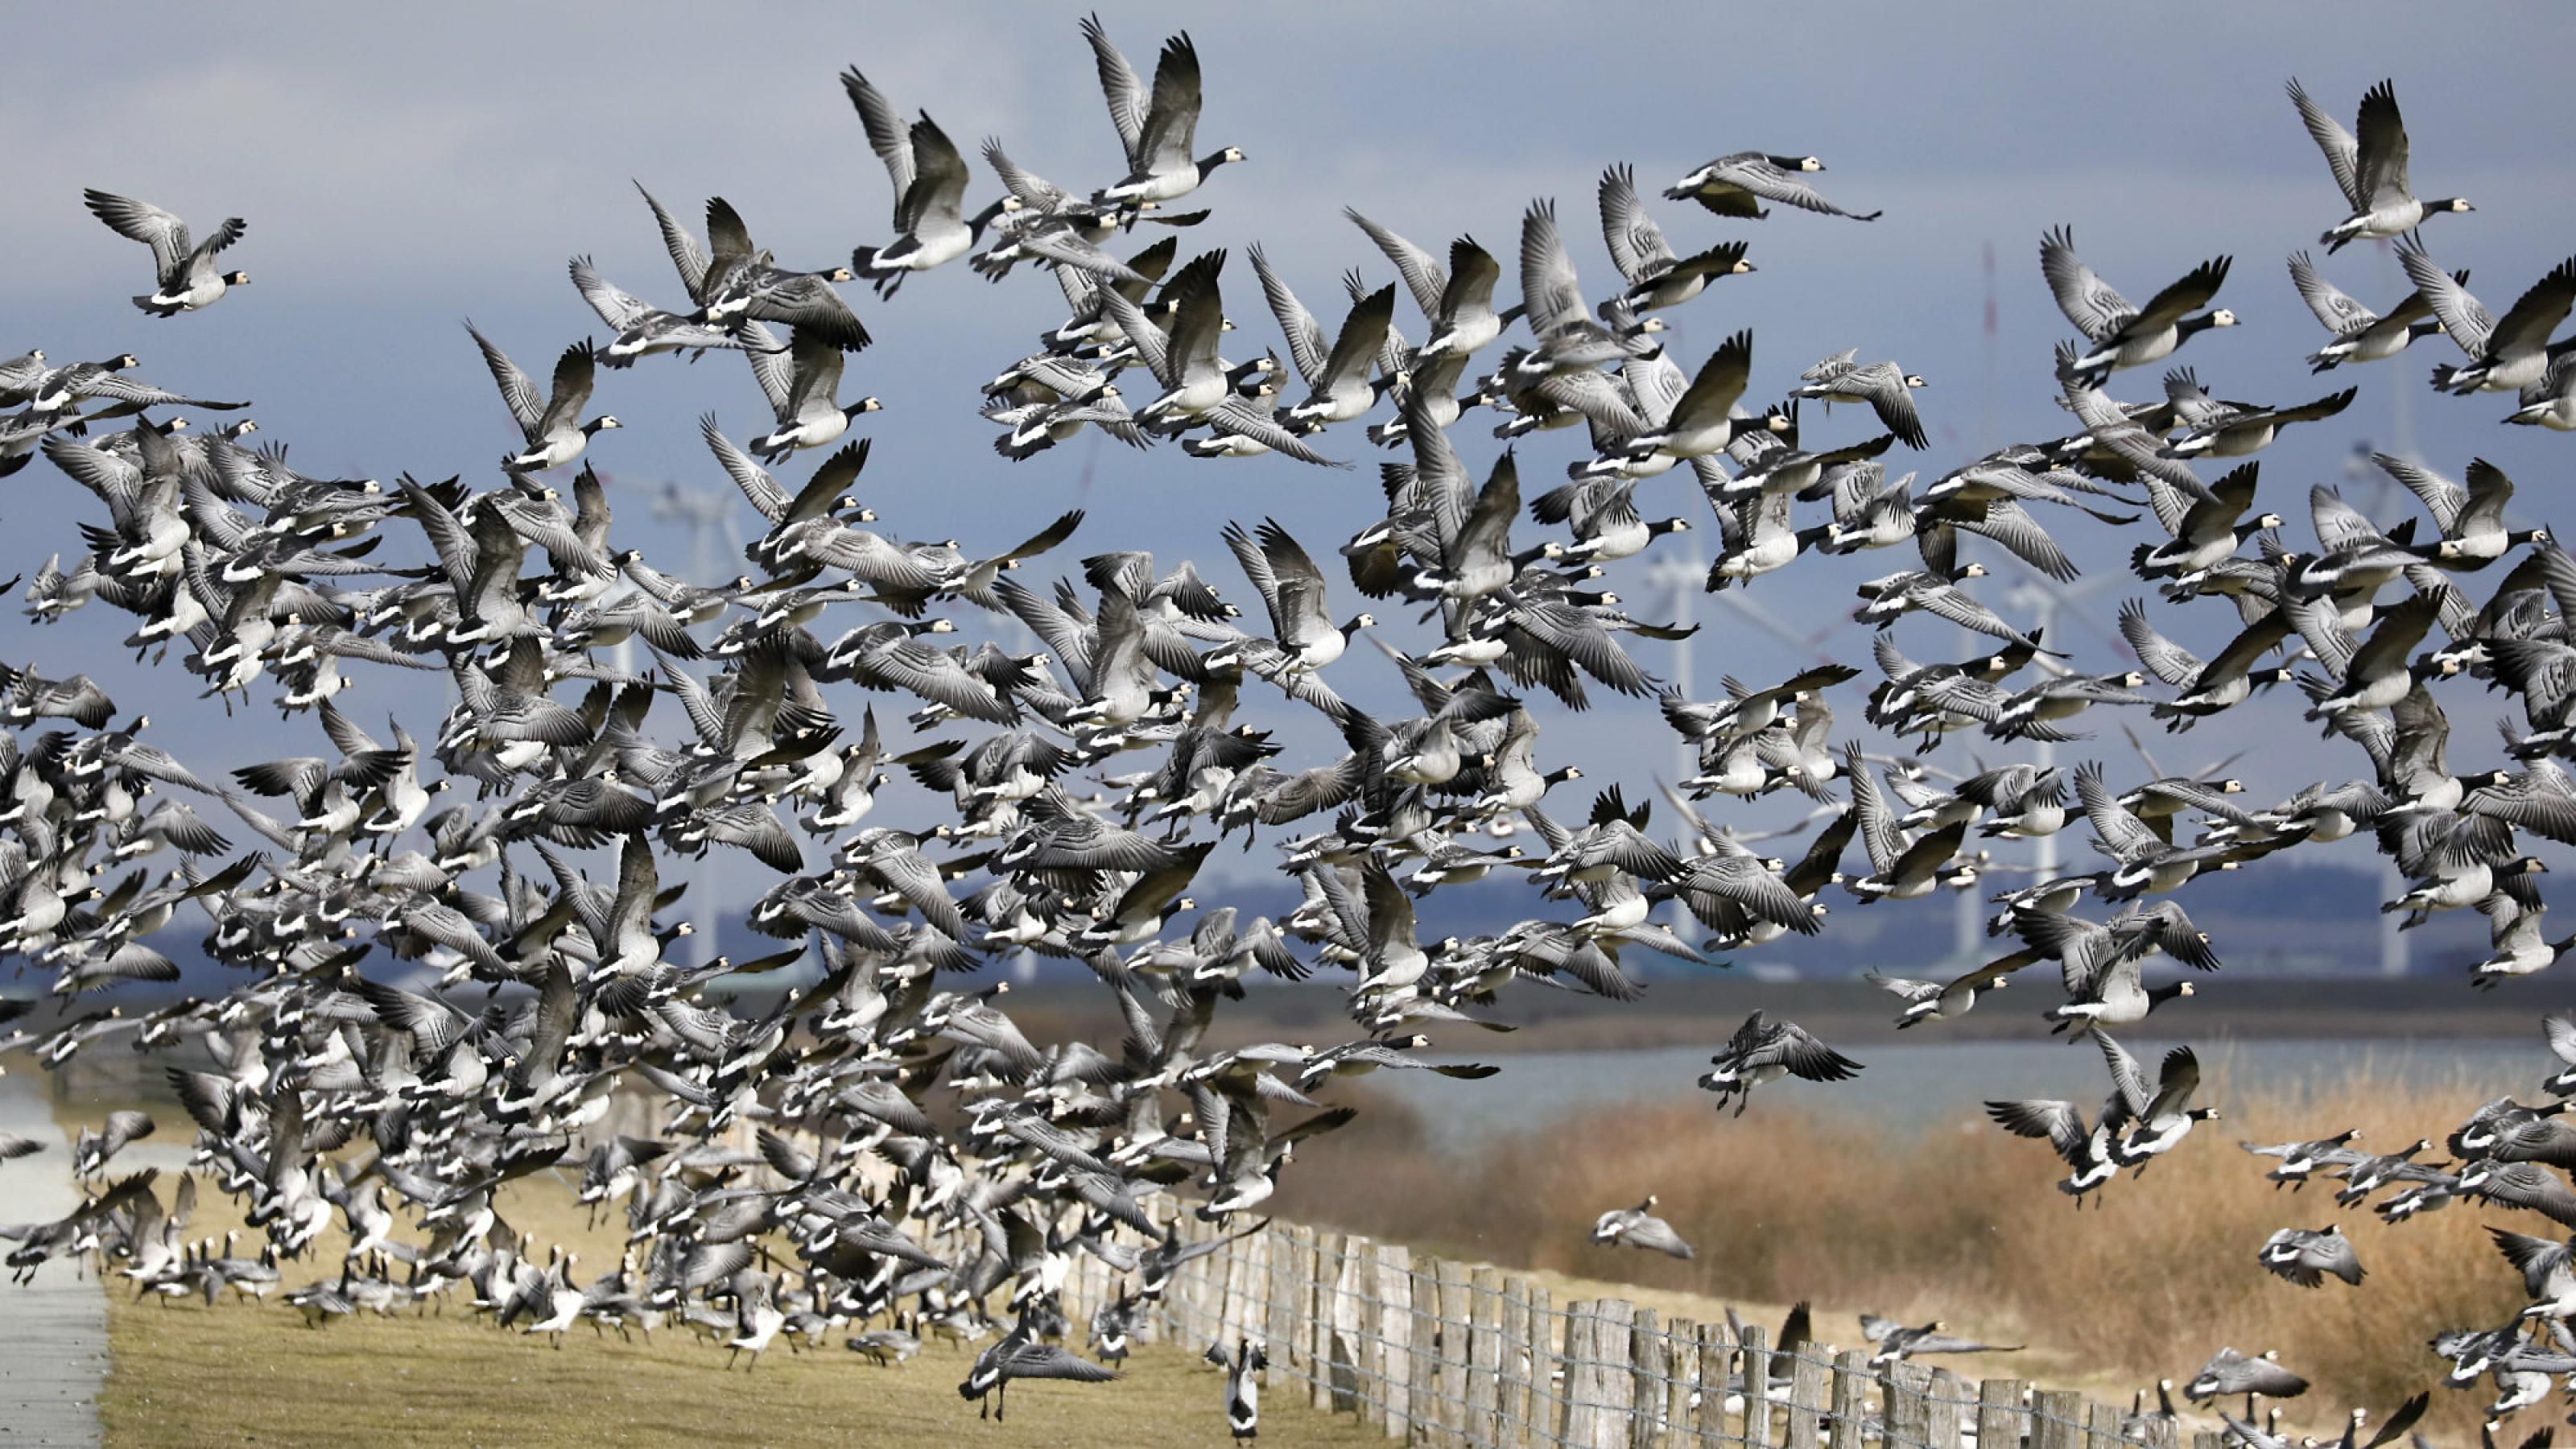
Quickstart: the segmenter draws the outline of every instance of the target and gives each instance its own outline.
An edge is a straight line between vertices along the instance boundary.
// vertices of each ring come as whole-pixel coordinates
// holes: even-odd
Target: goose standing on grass
[[[2308,358],[2314,373],[2321,373],[2347,362],[2377,361],[2396,355],[2417,339],[2443,331],[2443,324],[2433,317],[2431,303],[2420,287],[2409,293],[2387,316],[2380,316],[2320,276],[2304,250],[2289,257],[2288,265],[2294,285],[2319,322],[2337,338]],[[2468,273],[2455,274],[2455,281],[2465,284]]]
[[[2432,215],[2475,211],[2465,196],[2426,202],[2415,198],[2408,175],[2410,145],[2390,80],[2384,80],[2363,94],[2356,121],[2358,136],[2345,130],[2292,78],[2286,86],[2305,126],[2320,149],[2352,214],[2319,237],[2331,254],[2354,240],[2386,240],[2411,232]]]
[[[1006,194],[969,218],[962,209],[969,171],[960,151],[925,112],[907,128],[890,102],[854,67],[841,74],[844,88],[860,116],[872,147],[889,172],[896,195],[892,221],[897,239],[884,247],[860,246],[853,251],[852,268],[874,283],[879,297],[891,297],[910,273],[932,269],[969,253],[997,217],[1022,205],[1017,196]]]
[[[1202,102],[1201,62],[1186,31],[1168,38],[1160,52],[1151,95],[1121,52],[1111,43],[1096,13],[1081,21],[1080,30],[1093,52],[1098,79],[1129,166],[1126,176],[1097,193],[1098,205],[1170,202],[1192,193],[1218,167],[1247,159],[1242,151],[1230,145],[1200,159],[1191,155]]]
[[[2328,1274],[2357,1287],[2367,1275],[2350,1241],[2341,1234],[2338,1224],[2318,1229],[2282,1229],[2273,1234],[2261,1248],[2258,1259],[2266,1270],[2291,1283],[2308,1288],[2319,1287]]]
[[[94,189],[84,189],[84,204],[99,220],[121,236],[151,248],[157,275],[154,292],[132,298],[133,306],[161,319],[213,305],[232,286],[247,285],[250,279],[247,271],[218,272],[215,258],[246,234],[246,222],[240,217],[228,218],[201,242],[195,242],[185,221],[150,203]]]
[[[1711,1058],[1715,1070],[1700,1077],[1698,1085],[1717,1094],[1721,1111],[1731,1097],[1735,1102],[1734,1116],[1742,1116],[1754,1088],[1790,1076],[1813,1082],[1846,1081],[1864,1069],[1864,1065],[1839,1054],[1797,1023],[1771,1021],[1765,1010],[1756,1010],[1739,1029],[1726,1048]]]
[[[1612,1210],[1599,1215],[1592,1233],[1592,1242],[1655,1251],[1683,1260],[1694,1259],[1694,1251],[1665,1220],[1651,1213],[1659,1198],[1651,1194],[1636,1208]]]
[[[1258,1438],[1259,1381],[1255,1376],[1269,1367],[1265,1346],[1244,1337],[1239,1339],[1237,1349],[1230,1355],[1220,1343],[1211,1343],[1204,1356],[1206,1360],[1225,1371],[1225,1409],[1230,1434],[1236,1441]]]
[[[504,460],[504,467],[514,471],[543,471],[571,462],[597,432],[623,426],[616,417],[604,414],[585,423],[579,419],[593,392],[596,354],[587,338],[566,348],[555,366],[550,393],[541,401],[531,378],[469,321],[466,325],[526,442],[524,450]]]
[[[2070,227],[2062,226],[2045,234],[2040,247],[2041,270],[2062,313],[2092,346],[2072,359],[2071,370],[2095,383],[2112,371],[2162,361],[2198,331],[2236,325],[2236,315],[2224,308],[2201,312],[2223,286],[2233,259],[2217,256],[2154,295],[2143,309],[2132,304],[2075,255]]]
[[[1666,199],[1695,201],[1717,216],[1760,220],[1771,214],[1760,206],[1763,201],[1777,202],[1819,213],[1875,222],[1883,212],[1852,213],[1823,198],[1803,177],[1826,170],[1821,160],[1813,156],[1778,156],[1747,150],[1710,160],[1686,174],[1664,192]]]

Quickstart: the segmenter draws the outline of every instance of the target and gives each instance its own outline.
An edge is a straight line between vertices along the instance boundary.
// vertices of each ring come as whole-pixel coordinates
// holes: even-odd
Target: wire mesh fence
[[[1266,1350],[1265,1390],[1303,1395],[1315,1408],[1354,1415],[1394,1440],[1462,1449],[1686,1449],[1723,1445],[1770,1449],[2182,1449],[2179,1424],[2003,1377],[1971,1381],[1948,1369],[1902,1361],[1875,1365],[1866,1351],[1776,1350],[1762,1327],[1696,1323],[1613,1297],[1555,1304],[1547,1287],[1491,1266],[1455,1263],[1355,1236],[1280,1224],[1245,1235],[1185,1219],[1180,1238],[1189,1257],[1137,1325],[1137,1335],[1191,1351],[1249,1341]],[[1086,1256],[1065,1286],[1076,1323],[1121,1292],[1121,1276]],[[2217,1435],[2197,1433],[2190,1449],[2219,1449]]]

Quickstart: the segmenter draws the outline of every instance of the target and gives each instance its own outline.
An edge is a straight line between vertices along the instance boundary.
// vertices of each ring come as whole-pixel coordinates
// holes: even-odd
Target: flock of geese
[[[315,1321],[460,1296],[526,1334],[684,1322],[752,1361],[782,1333],[900,1364],[931,1334],[982,1347],[960,1392],[999,1411],[1013,1379],[1105,1380],[1182,1259],[1174,1215],[1249,1224],[1298,1144],[1351,1118],[1320,1100],[1337,1077],[1429,1065],[1430,1031],[1510,1029],[1501,992],[1517,981],[1633,999],[1633,952],[1699,963],[1823,929],[1829,894],[1863,905],[1977,888],[1991,841],[2086,827],[2103,863],[1994,897],[2012,952],[1953,981],[1884,979],[1906,1027],[1954,1020],[2031,966],[2058,968],[2052,1028],[2099,1046],[2107,1099],[1989,1103],[2003,1129],[2050,1144],[2079,1206],[2214,1118],[2188,1046],[2146,1066],[2113,1037],[2193,991],[2148,969],[2221,965],[2176,895],[2199,874],[2367,831],[2411,881],[2388,912],[2481,911],[2494,933],[2479,983],[2542,971],[2559,957],[2524,836],[2576,843],[2576,788],[2561,765],[2576,718],[2576,564],[2541,530],[2510,527],[2513,480],[2480,459],[2459,480],[2381,455],[2426,515],[2383,529],[2327,486],[2308,490],[2305,538],[2247,458],[2355,394],[2279,406],[2221,399],[2182,367],[2145,403],[2115,385],[2235,322],[2218,256],[2134,305],[2050,231],[2040,272],[2078,336],[2054,360],[2068,433],[1891,481],[1885,455],[1928,448],[1913,369],[1850,348],[1791,377],[1739,331],[1697,362],[1667,353],[1665,314],[1756,271],[1743,238],[1677,246],[1625,165],[1598,180],[1610,287],[1585,287],[1549,200],[1521,218],[1518,302],[1497,306],[1502,261],[1463,235],[1441,254],[1348,212],[1396,276],[1313,313],[1256,246],[1244,257],[1285,345],[1229,359],[1228,253],[1181,254],[1195,199],[1242,150],[1199,151],[1200,56],[1186,35],[1165,42],[1148,85],[1093,18],[1083,22],[1126,169],[1090,190],[1059,188],[986,141],[993,201],[945,131],[853,69],[840,78],[895,191],[890,237],[818,270],[782,267],[721,197],[700,234],[645,193],[680,284],[651,303],[573,258],[572,283],[611,335],[563,347],[542,382],[468,324],[518,434],[496,483],[305,476],[246,422],[191,432],[176,411],[242,409],[141,381],[135,357],[0,362],[0,473],[43,457],[103,511],[25,590],[37,624],[98,604],[132,615],[131,649],[195,674],[206,698],[276,705],[310,752],[202,774],[88,674],[0,669],[0,950],[64,1004],[51,1025],[0,1004],[47,1067],[108,1041],[196,1051],[173,1072],[199,1164],[165,1204],[150,1171],[108,1175],[149,1118],[120,1113],[76,1149],[91,1195],[61,1221],[5,1227],[17,1273],[86,1254],[148,1293],[269,1296],[289,1260],[323,1260],[291,1300]],[[1084,525],[941,542],[920,496],[872,492],[843,373],[872,337],[838,287],[868,281],[898,328],[906,279],[960,261],[987,278],[1046,273],[1065,312],[984,388],[998,452],[1026,460],[1095,427],[1126,445],[1318,465],[1374,444],[1385,506],[1347,539],[1300,539],[1270,520],[1223,530],[1230,572],[1088,540],[1071,578],[1021,582]],[[2290,276],[2326,331],[2318,372],[2455,346],[2438,388],[2509,395],[2508,422],[2576,429],[2575,257],[2492,316],[2419,238],[2466,199],[2419,200],[2392,88],[2363,98],[2354,134],[2292,84],[2348,210],[2318,242],[2394,241],[2414,290],[2379,315],[2295,254]],[[1893,761],[1835,733],[1830,697],[1864,671],[1841,663],[1699,701],[1666,690],[1629,647],[1688,632],[1634,617],[1602,582],[1609,568],[1713,517],[1712,590],[1747,587],[1808,554],[1910,553],[1858,592],[1878,674],[1860,715],[1917,752]],[[685,578],[621,545],[589,448],[620,421],[591,409],[599,371],[718,350],[746,359],[772,416],[700,420],[704,443],[762,526],[734,579]],[[2189,729],[2279,686],[2296,687],[2348,768],[2269,803],[2198,776],[2116,782],[2102,766],[1935,768],[1942,740],[2068,741],[2096,707]],[[2284,1185],[2326,1176],[2397,1220],[2467,1197],[2576,1225],[2566,1072],[2544,1104],[2490,1103],[2449,1139],[2374,1158],[2340,1138],[2260,1147]],[[2140,596],[2119,613],[2137,667],[2091,675],[1976,597],[1963,534],[2059,580],[2076,572],[2050,526],[2136,525]],[[1699,754],[1662,833],[1615,788],[1565,808],[1527,695],[1585,709],[1596,689],[1647,699]],[[2493,1377],[2506,1415],[2576,1370],[2576,1275],[2566,1243],[2498,1231],[2535,1304],[2513,1322],[2437,1340],[2454,1384]],[[153,256],[152,316],[203,312],[245,285],[242,218],[203,233],[147,202],[92,190],[90,211]],[[1731,224],[1866,222],[1817,190],[1818,159],[1739,151],[1692,169],[1660,193]],[[1127,1024],[1120,1043],[1036,1042],[972,972],[1023,950],[1090,966]],[[744,852],[772,874],[748,919],[775,953],[684,968],[665,954],[693,925],[672,860]],[[1209,1023],[1250,974],[1299,979],[1346,974],[1350,1040],[1214,1049]],[[631,1250],[593,1278],[507,1225],[503,1189],[552,1170],[628,1225]],[[1756,1088],[1863,1070],[1802,1027],[1755,1012],[1699,1082],[1738,1115]],[[1489,934],[1421,940],[1416,901],[1503,872],[1564,906]],[[1304,900],[1278,920],[1191,898],[1212,851],[1269,843]],[[338,699],[361,665],[447,675],[445,717],[376,733]],[[1795,861],[1763,856],[1705,810],[1785,789],[1812,796],[1824,821]],[[2520,707],[2498,768],[2453,772],[2443,698],[2500,688]],[[2287,1228],[2258,1249],[2262,1268],[2308,1286],[2365,1273],[2334,1229]],[[230,987],[129,1014],[113,989],[180,978],[155,937],[199,934]],[[1237,713],[1274,692],[1323,716],[1344,749],[1304,763]],[[1077,1254],[1099,1257],[1128,1285],[1075,1353],[1057,1295]],[[1416,714],[1377,719],[1335,692],[1361,637],[1401,675]],[[1473,410],[1507,441],[1572,432],[1565,481],[1524,495],[1521,448],[1459,446]],[[2191,1398],[2296,1393],[2294,1374],[2231,1351],[2188,1384]],[[184,1234],[200,1183],[243,1200],[261,1249]],[[1260,1344],[1213,1345],[1236,1435],[1255,1433]],[[1924,663],[1898,646],[1913,615],[1990,637],[1989,654]],[[1600,1219],[1597,1239],[1689,1256],[1651,1200]],[[897,772],[947,799],[938,817],[899,827],[872,814]],[[659,1104],[658,1134],[588,1139],[621,1089]],[[2184,612],[2228,618],[2234,639],[2205,659],[2164,632]],[[819,978],[754,1011],[731,993],[811,958]],[[1885,1355],[1986,1347],[1881,1322]],[[1706,502],[1653,518],[1636,495],[1669,472]],[[1403,647],[1352,599],[1438,624]],[[1827,436],[1834,402],[1865,407],[1876,432]],[[1655,923],[1674,901],[1708,932],[1692,942]],[[2576,1024],[2559,1015],[2549,1043],[2576,1064]],[[1045,652],[1003,647],[1008,618]]]

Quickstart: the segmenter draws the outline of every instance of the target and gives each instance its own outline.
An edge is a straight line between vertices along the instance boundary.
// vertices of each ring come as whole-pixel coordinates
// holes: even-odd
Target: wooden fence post
[[[1742,1398],[1740,1438],[1748,1449],[1767,1449],[1772,1443],[1772,1406],[1769,1389],[1774,1360],[1768,1345],[1767,1330],[1758,1324],[1743,1327],[1738,1356]]]
[[[1557,1378],[1559,1332],[1571,1333],[1569,1317],[1555,1308],[1550,1289],[1534,1284],[1528,1286],[1528,1314],[1529,1398],[1522,1422],[1528,1443],[1535,1445],[1547,1439],[1546,1425],[1559,1425],[1561,1386]]]
[[[1887,1368],[1882,1387],[1885,1442],[1890,1446],[1918,1446],[1928,1443],[1930,1406],[1927,1401],[1930,1384],[1930,1370],[1923,1366],[1898,1361]]]
[[[1926,1417],[1925,1438],[1928,1449],[1960,1449],[1962,1424],[1969,1395],[1966,1383],[1955,1371],[1940,1367],[1933,1372]]]
[[[1836,1356],[1833,1367],[1832,1423],[1829,1438],[1831,1449],[1861,1449],[1868,1390],[1874,1379],[1865,1350],[1846,1350]]]
[[[1475,1349],[1475,1298],[1467,1268],[1455,1261],[1441,1260],[1435,1265],[1439,1291],[1439,1326],[1436,1380],[1436,1419],[1442,1430],[1441,1442],[1450,1445],[1466,1445],[1470,1426],[1468,1381],[1472,1355]]]
[[[1328,1408],[1338,1411],[1363,1412],[1361,1399],[1367,1355],[1360,1335],[1363,1313],[1364,1262],[1369,1249],[1366,1240],[1335,1233],[1333,1237],[1331,1304],[1326,1335],[1328,1341],[1325,1359],[1332,1391]]]
[[[2084,1439],[2082,1420],[2084,1405],[2081,1395],[2073,1391],[2041,1390],[2032,1395],[2032,1449],[2081,1449]]]
[[[2119,1449],[2122,1439],[2120,1428],[2121,1413],[2113,1406],[2101,1403],[2089,1404],[2087,1443],[2089,1449]]]
[[[1375,1295],[1378,1299],[1374,1373],[1382,1408],[1381,1421],[1386,1437],[1398,1439],[1409,1437],[1411,1408],[1412,1281],[1409,1249],[1401,1245],[1379,1244],[1376,1250]]]
[[[2022,1400],[2025,1386],[2021,1380],[1990,1378],[1981,1381],[1977,1417],[1978,1449],[2016,1449],[2022,1440],[2025,1419]]]
[[[1310,1341],[1300,1327],[1314,1311],[1309,1287],[1313,1278],[1305,1260],[1312,1250],[1313,1232],[1305,1227],[1289,1227],[1285,1231],[1273,1230],[1266,1295],[1265,1334],[1269,1352],[1283,1369],[1293,1372],[1301,1368],[1313,1372],[1306,1353]]]
[[[1439,1439],[1439,1413],[1437,1373],[1440,1297],[1436,1260],[1425,1260],[1410,1267],[1411,1318],[1408,1386],[1410,1439],[1414,1442],[1436,1444]]]
[[[1685,1439],[1677,1432],[1676,1441],[1696,1443],[1704,1449],[1713,1449],[1728,1437],[1727,1392],[1733,1346],[1729,1344],[1725,1324],[1701,1324],[1697,1333],[1695,1381],[1700,1399],[1693,1420],[1694,1439]]]
[[[1628,1300],[1606,1299],[1597,1301],[1595,1344],[1599,1356],[1598,1389],[1604,1408],[1596,1423],[1593,1449],[1630,1449],[1629,1422],[1635,1406],[1632,1357],[1634,1305]]]
[[[1468,1362],[1465,1380],[1463,1425],[1467,1443],[1481,1449],[1504,1443],[1505,1434],[1500,1422],[1505,1323],[1503,1303],[1506,1282],[1500,1269],[1479,1265],[1470,1276]]]
[[[1659,1449],[1668,1444],[1674,1449],[1687,1449],[1695,1432],[1690,1390],[1697,1379],[1699,1326],[1694,1319],[1676,1318],[1666,1323],[1661,1407],[1656,1436],[1648,1449]]]
[[[1533,1396],[1531,1388],[1533,1331],[1531,1294],[1527,1281],[1511,1274],[1504,1277],[1499,1312],[1496,1393],[1497,1443],[1507,1449],[1524,1449],[1534,1441],[1531,1432]]]
[[[1823,1435],[1825,1412],[1831,1393],[1832,1369],[1812,1345],[1792,1355],[1792,1376],[1786,1435],[1783,1442],[1790,1449],[1817,1449]]]
[[[1594,1421],[1599,1412],[1600,1396],[1594,1384],[1597,1374],[1595,1305],[1590,1301],[1571,1301],[1564,1310],[1563,1351],[1564,1367],[1560,1387],[1557,1437],[1570,1449],[1589,1449],[1594,1437]]]
[[[1657,1313],[1649,1308],[1635,1308],[1629,1316],[1628,1361],[1630,1379],[1628,1433],[1617,1441],[1621,1449],[1659,1449],[1660,1421],[1663,1417],[1665,1381],[1672,1359]]]

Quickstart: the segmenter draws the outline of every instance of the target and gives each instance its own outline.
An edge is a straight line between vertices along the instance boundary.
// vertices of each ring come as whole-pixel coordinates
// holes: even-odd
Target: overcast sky
[[[2292,73],[2347,119],[2366,85],[2393,74],[2412,136],[2418,194],[2471,196],[2480,210],[2430,224],[2428,245],[2497,311],[2576,245],[2576,196],[2563,136],[2565,7],[2119,5],[1656,7],[1307,3],[1292,7],[1104,6],[1109,32],[1145,73],[1164,34],[1187,23],[1206,66],[1200,146],[1249,152],[1192,200],[1216,208],[1183,249],[1235,248],[1226,279],[1236,358],[1277,343],[1239,249],[1258,239],[1331,328],[1345,267],[1383,284],[1392,271],[1338,211],[1350,203],[1434,250],[1469,231],[1509,262],[1525,204],[1555,196],[1589,293],[1613,288],[1591,201],[1602,167],[1632,161],[1648,195],[1709,156],[1744,148],[1824,157],[1826,195],[1885,218],[1872,226],[1788,210],[1749,224],[1649,201],[1683,251],[1740,234],[1759,268],[1675,313],[1672,351],[1689,370],[1736,327],[1756,333],[1754,401],[1778,395],[1815,359],[1851,346],[1923,373],[1931,451],[1887,460],[1930,479],[1998,442],[2063,434],[2047,359],[2064,326],[2034,265],[2040,232],[2071,223],[2084,258],[2139,300],[2211,255],[2238,259],[2221,299],[2246,325],[2197,339],[2182,355],[2220,395],[2286,403],[2357,384],[2361,400],[2333,423],[2295,430],[2263,457],[2263,502],[2304,527],[2306,486],[2342,480],[2357,443],[2396,444],[2404,389],[2417,453],[2452,474],[2481,453],[2521,480],[2520,518],[2551,522],[2570,439],[2496,425],[2507,403],[2433,396],[2423,374],[2454,351],[2436,338],[2401,359],[2311,380],[2300,358],[2323,340],[2281,265],[2344,211],[2281,86]],[[702,197],[724,194],[785,265],[825,268],[890,235],[890,187],[833,77],[856,63],[905,110],[927,109],[961,145],[996,134],[1025,166],[1077,189],[1114,179],[1121,159],[1069,7],[876,7],[834,3],[719,17],[701,5],[448,5],[395,17],[341,6],[269,6],[247,15],[155,4],[63,9],[0,57],[0,134],[10,138],[10,204],[0,215],[0,356],[41,345],[56,361],[137,352],[141,378],[198,395],[241,398],[306,471],[498,480],[491,461],[517,437],[460,323],[468,315],[533,373],[597,325],[563,275],[575,252],[648,299],[680,297],[633,180],[694,220]],[[892,305],[848,289],[877,343],[851,362],[848,386],[885,400],[863,493],[893,533],[995,549],[1077,502],[1091,518],[1055,565],[1112,545],[1196,557],[1247,603],[1215,536],[1224,519],[1276,516],[1321,553],[1379,508],[1372,449],[1348,426],[1323,440],[1355,473],[1071,445],[1015,466],[993,454],[975,388],[1062,316],[1056,288],[1027,270],[994,287],[958,267],[911,281]],[[739,439],[768,421],[738,357],[602,373],[598,404],[629,424],[590,453],[620,484],[722,486],[693,421],[711,407]],[[1777,678],[1814,652],[1867,661],[1849,587],[1907,562],[1884,554],[1802,563],[1752,592],[1812,642],[1786,645],[1703,603],[1697,677]],[[84,185],[144,196],[206,227],[232,213],[251,224],[230,258],[255,280],[210,314],[156,322],[124,303],[149,280],[145,254],[82,212]],[[1617,701],[1584,718],[1542,707],[1546,754],[1640,784],[1671,755],[1650,708]],[[130,621],[98,606],[43,638],[7,615],[8,658],[100,674],[129,708],[175,706],[176,684],[106,661]],[[2279,707],[2163,750],[2168,768],[2244,746],[2258,797],[2364,764],[2347,745],[2322,765]],[[80,548],[70,524],[96,505],[42,462],[0,486],[16,547],[0,575]],[[2392,257],[2366,244],[2323,263],[2331,278],[2383,311],[2406,289]],[[319,747],[319,731],[274,719],[204,739],[227,763]],[[2115,570],[2132,540],[2072,514],[2047,520],[2092,575]],[[649,520],[642,492],[623,493],[618,538],[685,566],[687,538]],[[1579,434],[1552,433],[1522,448],[1533,492],[1580,452]],[[1384,699],[1393,671],[1363,648],[1333,676],[1353,698]],[[2234,627],[2230,610],[2159,613],[2183,641],[2209,648]],[[1640,493],[1650,511],[1706,514],[1676,473]],[[1875,431],[1865,411],[1809,420],[1809,441],[1854,441]],[[1481,412],[1454,433],[1478,476],[1499,449]],[[1670,615],[1630,561],[1613,582],[1642,617]],[[1918,658],[1955,652],[1947,627],[1908,623],[1902,640]],[[2103,638],[2065,627],[2092,670],[2125,667]],[[2485,760],[2493,736],[2463,725],[2454,764]],[[2115,395],[2152,397],[2155,370],[2122,374]],[[2126,579],[2091,595],[2101,619],[2136,587]],[[1432,641],[1408,620],[1390,635],[1418,651]],[[996,191],[978,162],[969,202]]]

